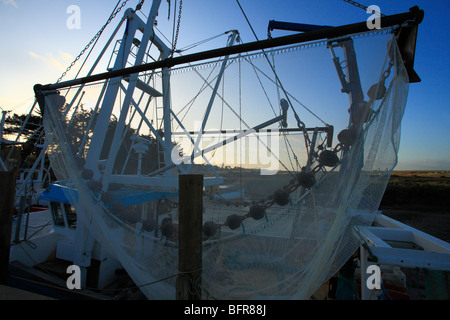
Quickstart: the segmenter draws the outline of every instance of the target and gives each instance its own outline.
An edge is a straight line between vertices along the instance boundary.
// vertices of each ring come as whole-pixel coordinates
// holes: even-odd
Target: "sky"
[[[116,4],[117,0],[0,0],[0,73],[0,108],[20,114],[28,112],[34,100],[33,85],[38,84],[54,83],[74,59],[105,23]],[[423,81],[410,85],[408,99],[402,125],[399,161],[396,170],[450,170],[450,105],[447,93],[450,82],[450,73],[448,60],[450,31],[448,17],[450,10],[450,0],[399,0],[395,1],[381,0],[364,0],[359,2],[364,5],[377,5],[383,14],[389,15],[408,11],[415,4],[425,11],[425,17],[419,28],[414,68]],[[259,40],[267,39],[267,27],[269,20],[336,26],[365,21],[370,16],[365,11],[340,0],[271,0],[239,0]],[[238,29],[244,42],[254,41],[255,37],[240,10],[236,0],[184,0],[177,48],[182,48],[190,44],[233,29]],[[158,30],[172,36],[174,18],[173,11],[175,0],[171,0],[171,17],[168,21],[168,1],[162,0],[158,18]],[[97,46],[101,48],[108,35],[112,32],[126,8],[135,8],[139,0],[131,0],[105,30],[105,34]],[[220,43],[212,41],[208,47],[200,47],[198,51],[223,46],[223,38]],[[151,0],[145,0],[142,12],[147,15],[151,4]],[[272,32],[273,37],[283,36],[291,33],[277,30]],[[68,80],[75,75],[71,71],[63,80]],[[78,70],[79,62],[73,69]]]

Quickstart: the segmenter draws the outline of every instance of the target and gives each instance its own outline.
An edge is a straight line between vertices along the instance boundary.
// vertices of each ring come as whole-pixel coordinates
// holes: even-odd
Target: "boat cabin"
[[[77,191],[60,184],[52,184],[42,193],[39,199],[48,201],[55,232],[61,234],[68,236],[74,236],[75,230],[76,230],[77,216],[74,204],[78,197]]]

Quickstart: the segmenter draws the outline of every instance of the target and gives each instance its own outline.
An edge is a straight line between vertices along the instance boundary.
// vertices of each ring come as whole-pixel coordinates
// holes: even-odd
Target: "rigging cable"
[[[265,51],[263,49],[262,52],[264,55],[275,76],[276,80],[288,101],[289,105],[291,108],[297,121],[299,128],[304,128],[305,126],[303,122],[301,121],[290,100],[289,97],[275,71]],[[236,1],[250,28],[257,41],[259,41],[259,39],[256,34],[242,7],[238,0],[236,0]],[[313,112],[307,108],[303,105],[302,106],[307,110],[326,126],[329,125]]]
[[[87,61],[87,60],[95,47],[97,43],[100,38],[100,34],[95,41],[89,52],[84,60],[77,73],[75,76],[75,78],[77,78],[81,71]],[[110,16],[111,17],[114,13],[120,3],[120,1],[119,0],[112,12]],[[68,71],[67,69],[66,71]]]
[[[212,75],[213,69],[206,79],[201,75],[194,66],[193,71],[197,73],[204,82],[200,90],[195,97],[184,106],[177,114],[178,116],[184,109],[188,108],[188,109],[181,120],[182,121],[192,107],[194,102],[201,92],[208,87],[212,87],[210,83],[207,79]],[[231,30],[198,42],[181,50],[173,50],[172,54],[176,52],[181,55],[181,52],[186,50],[191,49],[196,46],[202,44],[206,42],[214,39],[225,34],[228,34]],[[234,110],[225,99],[224,97],[219,94],[216,95],[222,100],[222,104],[225,104],[238,119],[240,120],[241,124],[245,125],[248,130],[250,127],[242,118],[239,113]],[[275,157],[286,170],[292,175],[292,173],[280,159],[274,155]],[[169,42],[170,42],[164,34],[156,27],[154,28]],[[266,146],[271,154],[274,153]],[[249,62],[253,67],[255,70],[255,66],[250,62]],[[217,78],[214,78],[210,81],[212,81]],[[316,114],[309,111],[314,115]],[[268,59],[267,55],[265,59]],[[262,71],[260,71],[267,77]],[[320,118],[317,119],[321,120]]]
[[[195,47],[210,41],[229,33],[229,31],[225,31],[227,32],[224,32],[206,39],[202,40],[177,50],[174,51],[177,53],[181,53],[181,52],[189,50]]]
[[[56,83],[59,83],[66,75],[81,57],[90,46],[95,42],[94,47],[104,30],[115,17],[122,9],[126,4],[129,0],[125,0],[119,8],[117,8],[121,0],[119,0],[115,8],[107,21],[97,33],[85,47],[70,65],[63,73],[57,81]],[[81,69],[86,61],[85,61],[81,67],[77,74],[77,77]],[[92,48],[89,54],[91,53],[93,48]],[[143,2],[142,0],[141,3]]]
[[[238,65],[239,81],[238,90],[239,98],[238,96],[239,104],[239,129],[241,133],[242,131],[242,75],[241,58],[241,54],[239,54],[238,57]],[[241,202],[243,199],[242,191],[243,187],[242,166],[242,139],[239,139],[238,143],[239,153],[239,185],[240,183],[239,198]]]
[[[285,132],[283,135],[284,141],[287,149],[289,147],[291,151],[296,162],[297,167],[297,171],[300,166],[297,155],[295,153],[287,137],[287,133]],[[290,163],[293,170],[296,170],[291,159],[290,153],[288,152],[287,151],[287,155]],[[280,93],[279,86],[276,86],[277,90],[277,101],[281,101],[281,97]],[[275,57],[273,54],[272,58],[272,62],[275,70]],[[280,104],[280,110],[279,110],[281,113],[281,106]],[[271,104],[272,110],[273,108]]]
[[[297,124],[299,128],[303,130],[303,134],[305,139],[306,150],[311,143],[304,123],[300,119],[300,118],[294,108],[288,94],[284,88],[276,72],[274,67],[270,61],[265,51],[263,49],[262,52],[268,63],[276,79],[277,87],[279,86],[283,92],[294,114],[295,119],[297,120]],[[260,41],[256,34],[239,1],[240,0],[236,0],[239,7],[251,30],[257,41]],[[308,108],[301,103],[299,104],[307,110],[326,126],[329,125],[325,122],[318,116]],[[297,157],[293,151],[294,155],[298,165]],[[285,139],[287,139],[285,134]],[[309,150],[308,153],[309,155]]]
[[[304,123],[301,121],[299,116],[295,110],[290,99],[279,78],[276,72],[265,51],[263,49],[262,51],[268,63],[274,74],[276,81],[280,87],[284,94],[287,100],[288,104],[291,108],[294,114],[295,119],[297,120],[297,124],[299,128],[303,130],[303,133],[307,150],[310,143],[311,143]],[[257,41],[260,41],[256,34],[239,1],[240,0],[236,0],[236,1],[250,28]],[[308,108],[302,104],[301,105],[313,115],[326,126],[329,125]],[[308,153],[309,155],[309,150]]]

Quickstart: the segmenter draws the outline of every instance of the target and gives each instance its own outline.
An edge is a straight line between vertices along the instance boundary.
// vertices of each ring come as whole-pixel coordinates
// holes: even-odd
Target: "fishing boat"
[[[142,1],[137,8],[126,11],[86,77],[35,86],[36,99],[44,119],[45,149],[57,180],[39,196],[48,202],[53,229],[26,241],[36,245],[28,248],[19,242],[12,249],[11,262],[32,266],[48,264],[49,257],[81,269],[81,288],[105,292],[123,270],[132,280],[134,289],[149,299],[176,299],[177,278],[200,270],[179,271],[180,176],[201,174],[203,183],[201,266],[201,280],[197,284],[197,295],[203,299],[308,299],[361,250],[366,256],[361,261],[362,284],[366,277],[366,264],[374,264],[374,237],[380,231],[395,226],[377,211],[397,158],[401,123],[410,84],[421,80],[414,70],[414,52],[418,27],[423,18],[423,11],[416,7],[405,13],[383,17],[380,28],[370,30],[366,22],[334,27],[270,21],[268,31],[290,28],[296,34],[244,43],[236,29],[223,32],[225,47],[186,55],[157,33],[155,22],[161,5],[161,0],[153,0],[147,15],[141,13]],[[437,239],[426,237],[433,248],[440,271],[448,268],[450,247]],[[124,2],[114,10],[106,27],[128,2]],[[105,72],[94,73],[105,58],[108,62]],[[380,263],[385,252],[379,252]]]

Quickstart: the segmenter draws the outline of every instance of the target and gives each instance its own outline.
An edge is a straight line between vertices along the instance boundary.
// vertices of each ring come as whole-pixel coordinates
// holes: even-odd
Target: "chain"
[[[355,1],[349,0],[343,0],[343,1],[355,6],[364,10],[367,12],[368,7],[359,3]],[[381,12],[376,12],[374,13],[380,16],[384,17],[386,15],[379,13]]]
[[[361,4],[356,2],[357,1],[347,0],[343,0],[343,1],[353,5],[364,10],[367,10],[367,6]]]
[[[391,70],[394,65],[394,62],[391,60],[390,60],[388,68],[383,74],[382,77],[383,79],[382,80],[383,82],[390,76]]]
[[[70,65],[57,81],[58,84],[66,75],[81,57],[85,52],[100,36],[104,30],[115,17],[122,9],[126,4],[129,0],[125,0],[122,4],[110,17],[106,23],[97,33],[92,39],[85,47]],[[140,5],[144,2],[142,1],[141,1]]]
[[[172,56],[175,51],[178,38],[179,33],[180,25],[182,10],[182,0],[180,0],[178,16],[177,26],[176,30],[175,37],[173,44],[172,51]]]
[[[141,10],[141,9],[143,5],[145,0],[141,0],[136,7],[135,12]]]

